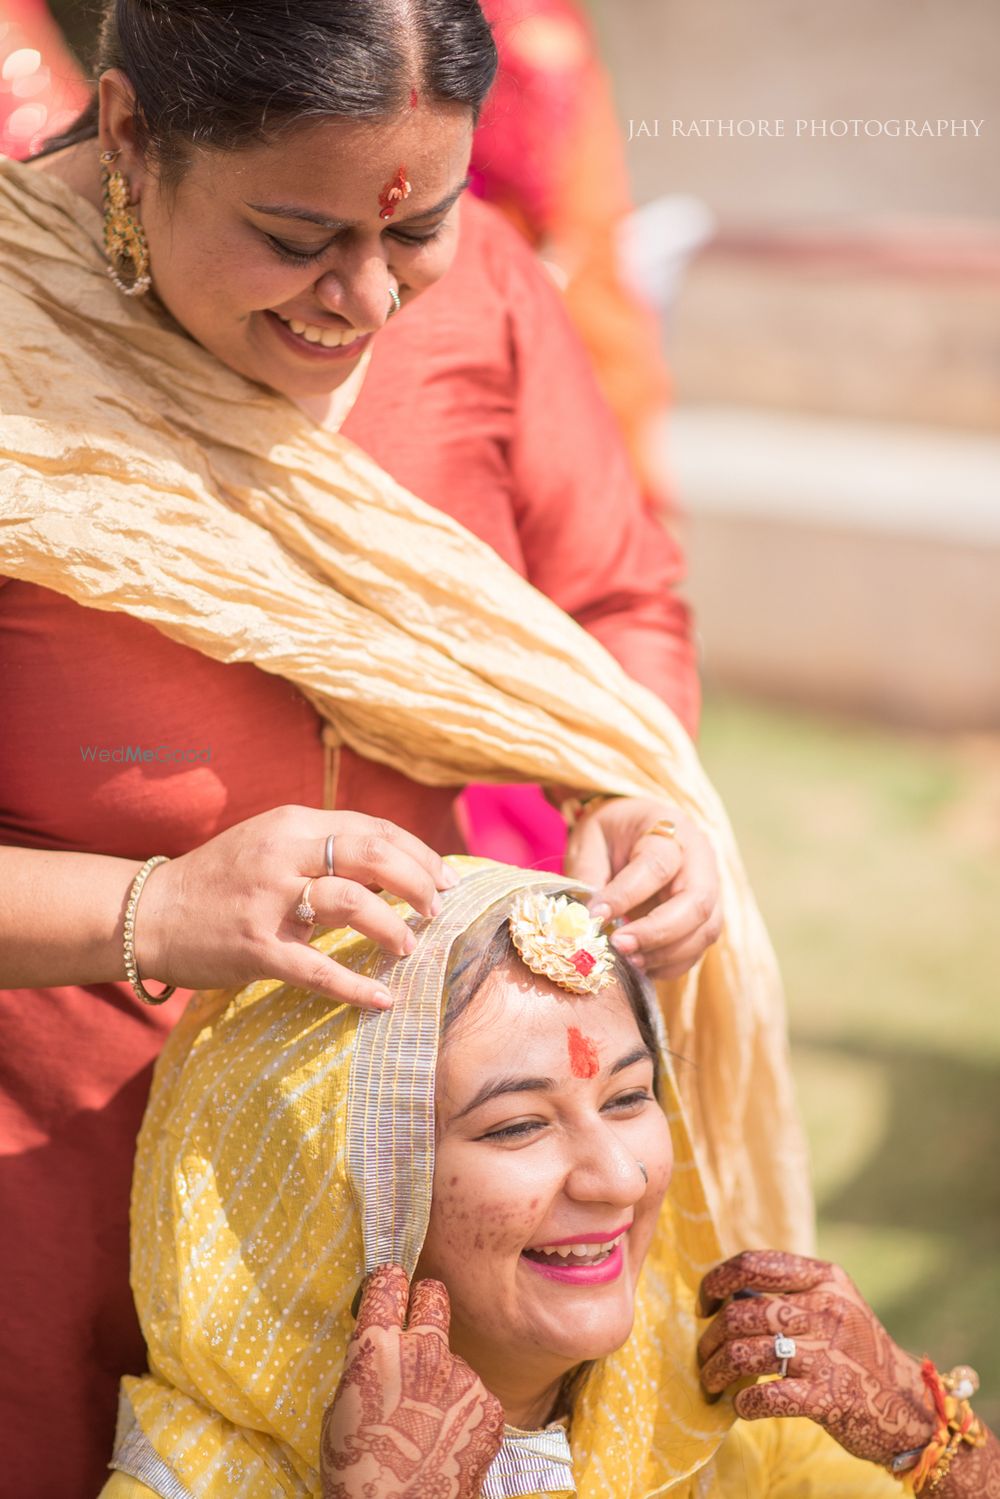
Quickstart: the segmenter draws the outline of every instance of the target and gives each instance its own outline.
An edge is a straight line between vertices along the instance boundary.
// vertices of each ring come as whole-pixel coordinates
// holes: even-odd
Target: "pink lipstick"
[[[602,1284],[616,1279],[623,1269],[622,1242],[632,1225],[628,1224],[611,1231],[592,1231],[556,1240],[548,1240],[542,1245],[527,1248],[520,1254],[525,1265],[552,1280],[580,1286]]]
[[[623,1269],[624,1258],[620,1242],[599,1262],[590,1263],[579,1260],[557,1264],[532,1258],[529,1253],[522,1252],[521,1259],[524,1265],[548,1279],[575,1286],[592,1286],[608,1283],[618,1278]]]

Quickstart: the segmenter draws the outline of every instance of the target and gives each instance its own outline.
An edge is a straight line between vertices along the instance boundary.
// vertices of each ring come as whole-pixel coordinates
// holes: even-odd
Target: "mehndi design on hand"
[[[794,1336],[797,1348],[784,1379],[746,1387],[734,1396],[734,1409],[745,1420],[779,1416],[806,1416],[822,1425],[844,1448],[858,1457],[886,1466],[900,1452],[924,1445],[934,1428],[917,1361],[895,1345],[843,1270],[829,1263],[775,1251],[748,1251],[709,1272],[702,1284],[702,1314],[718,1313],[698,1344],[704,1388],[716,1396],[745,1375],[776,1374],[775,1335]],[[727,1300],[746,1288],[767,1294],[748,1300]]]
[[[452,1353],[447,1343],[450,1311],[446,1289],[439,1281],[421,1280],[410,1295],[408,1279],[401,1267],[389,1265],[374,1271],[365,1286],[340,1385],[323,1421],[321,1461],[323,1499],[353,1499],[373,1493],[384,1499],[476,1499],[487,1469],[502,1443],[504,1420],[502,1408],[466,1363]]]

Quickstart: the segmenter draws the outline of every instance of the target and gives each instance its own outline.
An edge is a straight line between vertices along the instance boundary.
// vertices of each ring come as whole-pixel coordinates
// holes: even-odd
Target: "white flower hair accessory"
[[[566,896],[547,896],[535,890],[524,890],[516,896],[509,921],[513,943],[522,960],[530,970],[568,991],[579,994],[595,994],[604,987],[613,968],[613,957],[607,937],[600,932],[601,923],[592,919],[583,903]]]

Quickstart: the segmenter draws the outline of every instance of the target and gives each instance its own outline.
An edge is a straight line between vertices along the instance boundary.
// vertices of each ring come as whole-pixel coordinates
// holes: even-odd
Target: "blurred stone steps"
[[[712,401],[1000,433],[1000,226],[904,219],[743,230],[730,226],[691,264],[670,323],[669,355],[682,399],[693,402]]]
[[[1000,437],[714,403],[679,405],[670,426],[671,459],[684,511],[691,581],[708,679],[782,699],[933,729],[990,730],[1000,728]]]

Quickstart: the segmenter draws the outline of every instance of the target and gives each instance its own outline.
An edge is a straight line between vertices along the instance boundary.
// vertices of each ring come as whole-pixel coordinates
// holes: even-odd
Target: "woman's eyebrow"
[[[495,1098],[504,1094],[553,1090],[556,1084],[550,1077],[522,1077],[507,1075],[494,1079],[483,1086],[466,1106],[452,1117],[452,1122],[460,1119]],[[604,1076],[613,1076],[642,1061],[655,1062],[654,1056],[649,1047],[643,1044],[633,1049],[603,1071]]]
[[[543,1077],[539,1078],[505,1076],[493,1080],[484,1085],[464,1108],[452,1117],[453,1121],[464,1117],[487,1102],[502,1094],[541,1091],[551,1091],[555,1085],[552,1079]]]
[[[357,226],[352,220],[332,219],[317,212],[294,204],[264,204],[244,202],[245,206],[262,215],[303,221],[330,230],[340,230]],[[468,176],[437,204],[401,218],[397,218],[393,221],[398,224],[425,218],[444,212],[451,207],[468,185],[469,181]]]
[[[621,1058],[606,1071],[612,1076],[642,1061],[647,1061],[655,1065],[656,1058],[649,1046],[642,1044]]]

